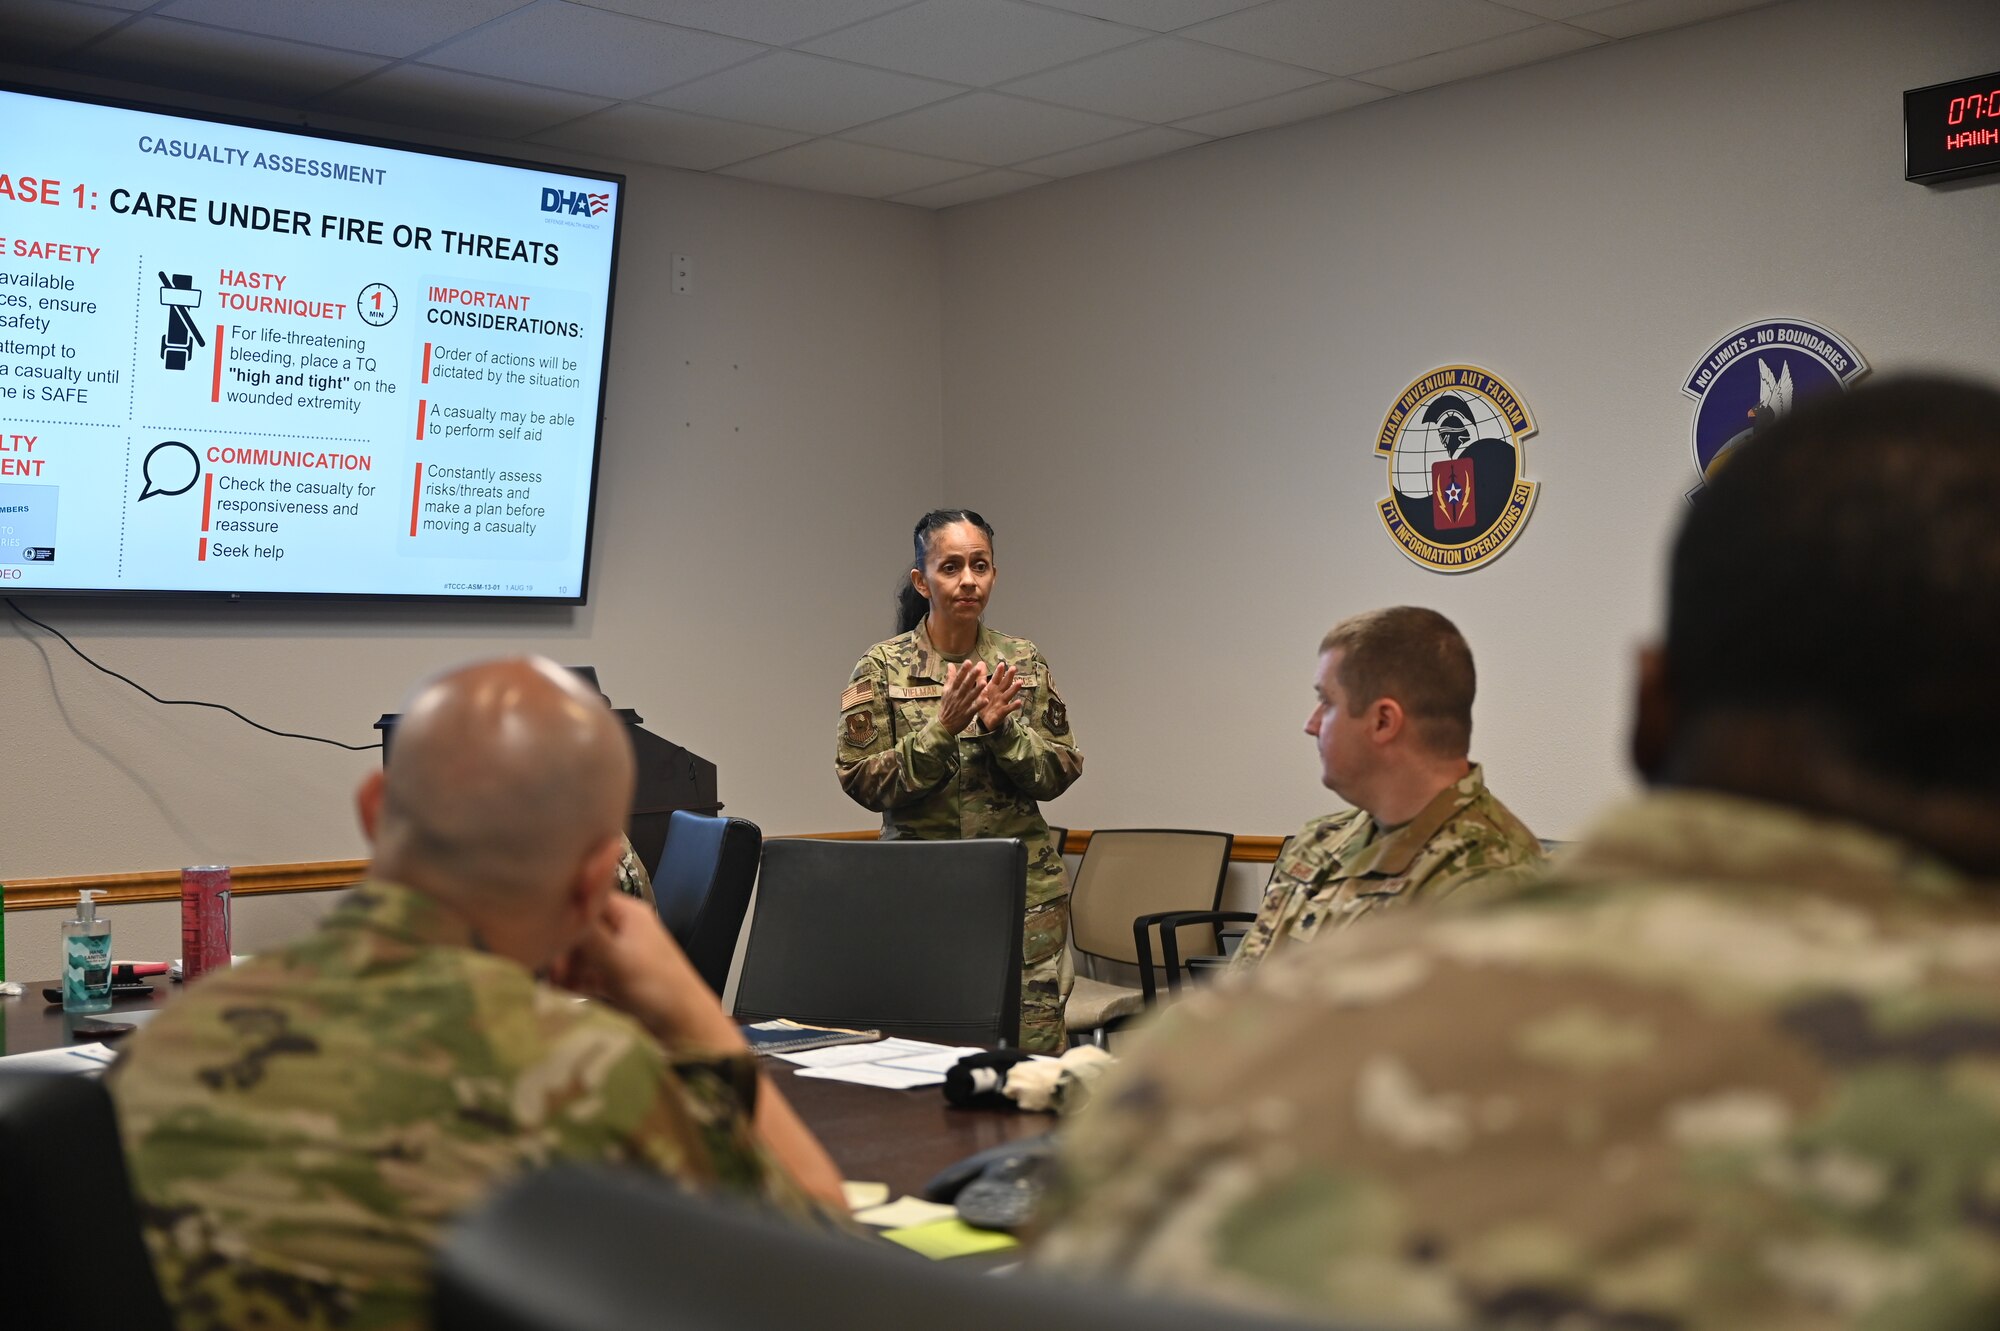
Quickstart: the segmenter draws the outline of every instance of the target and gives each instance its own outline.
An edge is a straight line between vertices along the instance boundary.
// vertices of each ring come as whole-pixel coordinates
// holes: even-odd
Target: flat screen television
[[[30,592],[495,600],[582,603],[586,595],[611,309],[624,186],[621,176],[0,87],[0,595]]]

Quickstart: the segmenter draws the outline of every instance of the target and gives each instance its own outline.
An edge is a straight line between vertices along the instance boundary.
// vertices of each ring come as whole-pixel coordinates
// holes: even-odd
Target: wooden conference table
[[[849,1179],[887,1183],[891,1197],[918,1193],[925,1181],[947,1165],[983,1148],[1050,1131],[1055,1121],[1053,1115],[951,1108],[937,1087],[897,1091],[794,1076],[792,1065],[766,1058],[763,1066]],[[110,1012],[92,1017],[73,1017],[45,1003],[42,992],[52,981],[23,981],[23,996],[0,1000],[0,1013],[4,1013],[4,1054],[34,1052],[100,1040],[99,1035],[77,1029],[79,1023],[119,1020],[119,1013],[158,1006],[172,997],[180,986],[159,977],[149,997],[119,997]]]

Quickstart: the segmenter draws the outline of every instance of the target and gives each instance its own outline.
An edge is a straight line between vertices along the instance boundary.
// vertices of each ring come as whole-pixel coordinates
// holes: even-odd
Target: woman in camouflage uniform
[[[647,906],[657,908],[656,894],[651,878],[628,836],[624,841],[622,854],[617,869],[616,887],[621,892],[643,901]]]
[[[914,565],[899,597],[898,636],[874,645],[856,666],[843,696],[835,766],[842,788],[863,807],[883,813],[883,838],[1020,837],[1028,850],[1019,1041],[1026,1049],[1059,1051],[1066,1043],[1061,1011],[1070,980],[1066,959],[1067,885],[1063,863],[1036,802],[1061,795],[1081,773],[1082,759],[1044,660],[1032,642],[986,629],[981,620],[995,579],[992,528],[977,513],[960,509],[928,512],[915,529]]]

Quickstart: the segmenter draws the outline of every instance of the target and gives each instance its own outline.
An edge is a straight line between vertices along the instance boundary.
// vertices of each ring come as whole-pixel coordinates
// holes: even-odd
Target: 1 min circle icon
[[[356,300],[357,312],[363,321],[373,326],[381,326],[390,323],[396,315],[398,308],[398,301],[393,289],[382,283],[371,283],[361,289]]]

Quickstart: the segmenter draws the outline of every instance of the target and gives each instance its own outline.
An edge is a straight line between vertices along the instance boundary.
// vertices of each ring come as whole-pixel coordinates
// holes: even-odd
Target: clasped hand
[[[1021,710],[1025,701],[1020,695],[1022,687],[1018,671],[1011,663],[1003,661],[989,675],[983,662],[971,661],[948,666],[938,719],[948,733],[957,735],[976,715],[987,732],[996,729],[1010,716]]]

